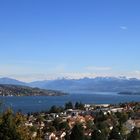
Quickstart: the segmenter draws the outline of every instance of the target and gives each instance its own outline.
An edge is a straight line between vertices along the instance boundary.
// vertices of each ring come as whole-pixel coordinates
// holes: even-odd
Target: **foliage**
[[[118,127],[116,125],[112,130],[109,136],[109,140],[114,140],[112,139],[117,140],[122,140],[122,137]]]
[[[72,102],[67,102],[69,103],[65,103],[65,109],[73,109],[73,105]]]
[[[95,123],[99,122],[103,122],[103,121],[107,120],[107,115],[103,115],[105,114],[101,111],[97,113],[94,121]]]
[[[121,125],[127,121],[128,119],[128,114],[127,114],[124,112],[116,112],[116,114],[115,114],[117,117],[120,125]]]
[[[133,130],[128,138],[128,140],[140,140],[140,130],[138,128],[134,128],[134,130]]]
[[[85,110],[84,109],[84,104],[83,104],[80,102],[76,102],[75,105],[75,109]]]
[[[70,140],[84,140],[84,129],[82,125],[83,124],[75,124],[75,125],[72,130],[70,137]]]
[[[57,131],[59,131],[60,125],[60,124],[62,121],[62,119],[60,118],[55,118],[53,122],[53,125]]]
[[[61,122],[59,125],[59,130],[69,130],[69,126],[67,122]]]
[[[64,109],[62,107],[58,107],[54,105],[54,106],[51,107],[49,111],[49,113],[59,113],[63,111]]]
[[[25,126],[26,117],[23,115],[19,113],[14,114],[11,109],[8,109],[7,111],[2,114],[1,113],[0,122],[0,140],[39,140],[41,139],[41,135],[40,137],[35,137],[37,138],[32,137],[33,132],[36,131],[35,129],[27,127],[28,126]]]
[[[96,129],[95,129],[92,134],[91,139],[92,140],[106,140],[106,136],[104,135],[105,134],[101,132],[103,131]]]

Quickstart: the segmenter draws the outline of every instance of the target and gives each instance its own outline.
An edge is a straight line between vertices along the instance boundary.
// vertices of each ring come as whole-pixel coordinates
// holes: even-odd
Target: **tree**
[[[94,122],[92,120],[88,120],[86,123],[87,130],[88,129],[93,129],[94,127]]]
[[[100,122],[96,123],[96,126],[98,130],[100,130],[102,137],[104,137],[104,139],[107,139],[107,137],[110,131],[108,124],[105,120],[104,122]]]
[[[69,129],[69,127],[68,122],[64,121],[66,122],[61,122],[59,125],[59,130],[64,130],[62,129],[67,130]]]
[[[20,113],[18,113],[14,114],[11,109],[8,109],[7,111],[1,114],[0,119],[0,140],[39,140],[41,139],[41,135],[37,137],[34,137],[33,139],[32,135],[34,130],[30,128],[27,126],[25,126],[26,118],[25,116]]]
[[[72,130],[70,137],[70,140],[84,140],[84,129],[82,125],[83,124],[75,124],[75,125]]]
[[[79,109],[84,110],[84,104],[83,104],[80,102],[81,103],[77,102],[75,104],[75,109]]]
[[[120,125],[121,125],[127,121],[128,119],[128,114],[124,112],[116,112],[116,114],[115,114],[117,117]]]
[[[62,119],[60,118],[55,118],[53,122],[53,126],[55,127],[58,132],[59,130],[59,126],[62,121]]]
[[[70,140],[70,136],[67,130],[66,133],[65,140]]]
[[[106,120],[107,120],[107,115],[104,115],[103,111],[99,110],[101,111],[97,113],[95,118],[94,123],[102,122]]]
[[[91,140],[106,140],[106,139],[105,135],[100,131],[102,130],[95,129],[92,133]]]
[[[134,128],[129,137],[128,136],[128,140],[140,140],[140,132],[138,128]]]
[[[65,104],[65,109],[73,109],[73,105],[72,102],[69,102]]]
[[[25,120],[24,116],[18,113],[15,116],[12,111],[13,110],[8,109],[10,110],[8,110],[2,114],[0,124],[0,139],[3,140],[29,140],[31,137],[29,129],[24,125],[25,121]]]
[[[49,113],[59,113],[63,111],[64,109],[62,107],[58,107],[54,105],[54,106],[51,107],[49,111]]]
[[[109,136],[109,140],[122,140],[122,137],[118,127],[116,125],[112,130]]]

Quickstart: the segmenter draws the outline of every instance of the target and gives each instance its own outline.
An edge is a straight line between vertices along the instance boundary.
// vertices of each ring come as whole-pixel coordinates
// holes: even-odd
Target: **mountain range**
[[[9,84],[14,85],[29,85],[27,83],[23,82],[13,79],[5,77],[4,78],[0,78],[0,84],[8,84],[11,85]]]
[[[119,77],[118,78],[114,77],[95,77],[97,78],[92,78],[74,79],[67,79],[65,78],[53,80],[35,81],[36,82],[27,83],[13,79],[9,78],[0,78],[0,84],[4,84],[19,85],[34,87],[36,87],[44,89],[60,90],[64,91],[69,90],[88,90],[98,92],[119,92],[128,91],[139,92],[140,90],[140,80],[135,78],[131,78]]]

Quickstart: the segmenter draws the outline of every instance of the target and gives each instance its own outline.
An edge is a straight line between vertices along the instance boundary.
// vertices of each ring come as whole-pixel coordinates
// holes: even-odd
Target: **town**
[[[139,110],[140,106],[140,103],[136,102],[126,103],[121,103],[116,105],[106,104],[82,104],[81,102],[77,102],[74,104],[71,102],[67,102],[64,107],[52,106],[49,111],[34,113],[23,114],[19,112],[15,114],[10,110],[8,110],[1,115],[0,124],[1,130],[7,135],[14,135],[8,133],[16,133],[14,132],[5,129],[4,127],[11,127],[10,121],[4,124],[8,120],[16,123],[12,125],[19,126],[15,129],[18,133],[21,133],[25,140],[27,139],[36,140],[74,140],[140,140],[140,131],[139,133],[140,125],[140,114]],[[4,139],[5,135],[1,135],[2,133],[0,131],[0,139]],[[13,121],[11,118],[12,115]],[[6,120],[4,121],[3,120],[6,118]]]
[[[60,91],[53,90],[49,90],[37,88],[33,88],[28,86],[19,85],[5,84],[0,84],[0,96],[12,96],[10,97],[15,96],[62,96],[67,95],[67,94]]]

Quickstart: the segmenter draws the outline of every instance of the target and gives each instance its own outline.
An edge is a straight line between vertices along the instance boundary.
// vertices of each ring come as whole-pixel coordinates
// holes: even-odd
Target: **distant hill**
[[[117,94],[124,95],[140,95],[140,92],[120,92]]]
[[[0,84],[4,84],[21,85],[33,87],[36,87],[44,89],[60,90],[64,91],[71,90],[88,90],[98,92],[121,92],[125,91],[140,92],[140,80],[135,78],[128,78],[130,79],[123,77],[117,77],[119,78],[113,77],[95,77],[97,78],[92,78],[74,79],[64,79],[66,78],[53,80],[37,81],[29,83],[25,83],[20,81],[8,78],[0,78]]]
[[[111,77],[98,77],[94,78],[90,78],[77,79],[60,79],[49,81],[39,81],[30,83],[30,86],[43,88],[46,89],[65,90],[89,90],[99,92],[114,92],[131,91],[140,91],[140,80],[133,78],[128,79],[124,77],[119,78]]]
[[[29,85],[27,83],[23,82],[10,78],[4,77],[5,78],[0,78],[0,84],[5,84],[18,85]]]
[[[9,85],[4,84],[0,85],[0,96],[58,96],[65,95],[65,94],[59,91],[49,90],[41,89],[37,88],[33,88],[25,86],[15,85]]]

